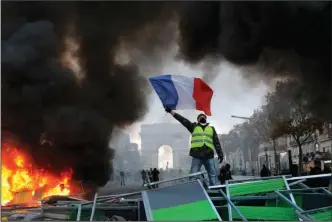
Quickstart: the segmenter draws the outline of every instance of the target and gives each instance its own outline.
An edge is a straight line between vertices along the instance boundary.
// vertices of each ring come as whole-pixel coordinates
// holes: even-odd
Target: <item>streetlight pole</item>
[[[329,142],[331,142],[331,146],[329,152],[330,150],[331,155],[332,153],[332,123],[329,123],[329,133],[330,135],[329,136],[331,141]]]
[[[332,163],[332,123],[329,123],[329,134],[331,135],[329,135],[331,142],[331,146],[329,152],[330,150],[329,154],[331,155],[331,165]],[[330,183],[328,188],[330,192],[331,190],[332,192],[332,174],[331,176]]]
[[[277,139],[272,139],[273,145],[274,155],[274,159],[276,167],[277,169],[277,155],[276,146],[276,142],[275,140]],[[251,120],[253,119],[249,117],[245,117],[232,115],[231,118],[235,118],[247,120]],[[263,135],[262,132],[258,132],[262,135]],[[279,169],[276,170],[279,172]],[[268,119],[265,120],[268,121]]]
[[[246,120],[250,120],[253,118],[248,117],[244,117],[240,116],[232,115],[231,118],[234,118]],[[243,148],[243,152],[245,148],[245,141],[243,138],[243,145],[242,143]],[[244,165],[245,171],[246,169],[246,162],[244,160],[244,154],[243,157]],[[242,169],[242,162],[240,158],[241,167],[240,165],[241,171]],[[252,166],[252,163],[251,164]]]
[[[293,166],[292,155],[291,148],[288,148],[288,155],[289,169],[290,173],[291,171],[292,177],[294,174],[293,170]]]
[[[232,115],[231,118],[234,118],[247,120],[251,120],[253,118],[245,117],[244,117]]]

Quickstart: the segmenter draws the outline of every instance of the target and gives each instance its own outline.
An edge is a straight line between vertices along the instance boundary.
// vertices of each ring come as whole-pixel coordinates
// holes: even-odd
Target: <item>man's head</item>
[[[205,124],[207,123],[207,116],[204,114],[199,114],[197,118],[198,123]]]
[[[231,167],[230,164],[227,163],[225,166],[225,168],[226,170],[230,170]]]

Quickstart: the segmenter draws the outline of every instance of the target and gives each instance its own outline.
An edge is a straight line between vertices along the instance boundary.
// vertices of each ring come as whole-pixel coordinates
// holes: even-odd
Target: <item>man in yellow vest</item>
[[[190,154],[189,154],[192,158],[191,169],[191,173],[199,172],[203,164],[208,174],[210,187],[211,186],[215,185],[217,176],[216,173],[214,157],[214,149],[216,150],[220,164],[223,160],[223,154],[219,140],[218,136],[214,128],[207,123],[207,116],[204,114],[199,114],[197,118],[198,123],[193,123],[179,114],[175,112],[168,108],[164,109],[169,113],[185,127],[187,128],[192,135],[191,141]]]

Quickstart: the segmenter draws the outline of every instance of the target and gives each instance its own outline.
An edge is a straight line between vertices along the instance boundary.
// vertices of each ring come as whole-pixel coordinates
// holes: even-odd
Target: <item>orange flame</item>
[[[1,189],[1,204],[2,206],[14,204],[20,204],[25,203],[27,204],[32,203],[52,195],[69,195],[71,192],[71,185],[70,187],[72,171],[63,172],[58,178],[42,169],[35,169],[32,164],[32,162],[29,157],[15,147],[7,143],[3,143],[2,146],[1,158],[2,162]]]

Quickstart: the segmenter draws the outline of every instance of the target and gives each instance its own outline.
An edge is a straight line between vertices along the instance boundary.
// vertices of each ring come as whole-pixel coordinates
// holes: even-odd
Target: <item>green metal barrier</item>
[[[193,221],[202,221],[209,220],[220,221],[221,219],[219,215],[207,194],[204,188],[199,180],[184,184],[178,184],[173,186],[156,189],[142,192],[142,196],[147,219],[149,221],[171,221],[169,220],[186,221],[188,220]]]
[[[247,220],[265,220],[269,221],[273,220],[274,221],[278,220],[283,221],[294,221],[298,220],[294,209],[292,208],[278,207],[267,207],[263,206],[263,207],[242,206],[241,206],[237,206],[241,213],[245,216]],[[240,217],[236,212],[235,210],[232,210],[233,218],[236,219],[240,219]]]
[[[286,187],[284,180],[282,178],[280,179],[274,179],[261,181],[246,183],[230,185],[229,187],[229,191],[231,196],[238,196],[242,195],[255,194],[272,192],[276,190],[285,189]]]
[[[332,211],[331,209],[323,212],[318,212],[310,214],[309,215],[313,218],[318,221],[332,221]]]

